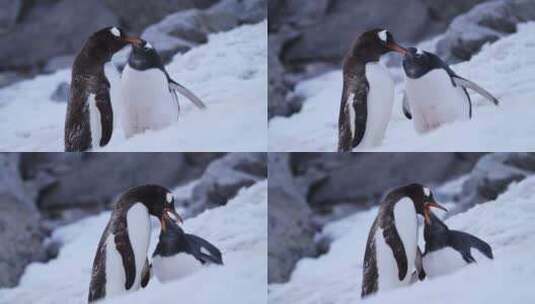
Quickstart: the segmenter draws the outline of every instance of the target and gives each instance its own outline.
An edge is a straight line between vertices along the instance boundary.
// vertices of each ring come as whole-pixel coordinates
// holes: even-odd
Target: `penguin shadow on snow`
[[[381,291],[389,290],[412,284],[418,280],[423,280],[427,277],[432,278],[451,272],[476,261],[473,249],[489,259],[493,258],[491,246],[483,241],[467,233],[451,230],[431,212],[430,208],[438,208],[446,211],[448,210],[437,203],[431,190],[420,184],[411,184],[391,190],[381,202],[377,216],[371,226],[366,246],[363,264],[363,272],[361,296],[363,298]],[[423,255],[418,246],[418,215],[423,216],[425,224],[424,228],[425,250]]]

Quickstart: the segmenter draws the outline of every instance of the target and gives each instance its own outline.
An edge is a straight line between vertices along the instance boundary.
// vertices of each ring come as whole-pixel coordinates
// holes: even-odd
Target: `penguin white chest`
[[[92,148],[96,148],[100,147],[100,142],[102,135],[101,115],[96,105],[95,94],[90,94],[87,100],[88,107],[89,111],[89,121],[91,136],[91,140]]]
[[[187,276],[201,269],[204,266],[191,255],[183,253],[178,253],[178,254],[171,256],[166,257],[162,256],[155,256],[152,261],[153,271],[155,276],[162,282],[166,282],[172,280],[179,279]]]
[[[124,70],[121,78],[122,96],[122,102],[119,115],[123,129],[127,137],[150,129],[155,130],[165,127],[178,120],[179,109],[177,103],[173,98],[169,89],[168,81],[164,73],[158,69],[150,69],[142,71],[136,70],[127,65]]]
[[[422,264],[427,276],[430,278],[448,274],[456,271],[468,265],[470,265],[462,257],[461,253],[451,247],[446,247],[427,253],[422,259]],[[488,260],[488,258],[477,249],[473,248],[470,253],[476,261]]]
[[[393,254],[392,248],[387,244],[383,235],[383,230],[379,228],[376,236],[376,247],[378,278],[378,286],[379,290],[386,290],[410,284],[411,275],[415,267],[417,240],[417,215],[412,200],[408,198],[402,198],[394,207],[394,216],[395,226],[406,255],[407,272],[401,281],[399,278],[399,271],[396,260]]]
[[[417,132],[422,133],[432,130],[444,124],[459,120],[465,120],[469,119],[469,101],[464,91],[460,86],[454,87],[450,77],[443,69],[434,69],[421,77],[416,79],[406,78],[406,91],[412,114],[415,128]]]
[[[365,74],[369,85],[369,89],[367,97],[367,114],[366,129],[361,142],[358,147],[367,148],[378,146],[382,143],[387,126],[391,117],[394,98],[394,83],[388,71],[379,63],[368,63],[365,67]]]
[[[150,232],[151,230],[148,209],[141,203],[135,203],[127,212],[126,220],[127,222],[127,231],[134,257],[135,263],[135,279],[131,289],[127,291],[125,288],[126,276],[121,254],[117,249],[115,242],[115,237],[112,233],[107,239],[106,244],[106,297],[117,295],[136,290],[140,288],[141,274],[147,255],[148,246],[150,241]]]

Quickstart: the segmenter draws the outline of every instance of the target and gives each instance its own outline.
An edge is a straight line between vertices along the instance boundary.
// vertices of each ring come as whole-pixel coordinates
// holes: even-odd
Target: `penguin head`
[[[403,47],[396,43],[391,33],[384,29],[373,29],[360,35],[355,42],[352,48],[352,54],[366,61],[378,61],[381,56],[389,52],[394,51],[404,54],[408,51]]]
[[[156,50],[149,42],[143,41],[143,43],[139,45],[134,45],[131,52],[128,60],[128,64],[133,68],[137,70],[145,70],[155,68],[163,69],[163,63],[160,56]]]
[[[109,61],[113,55],[124,47],[129,44],[134,45],[141,45],[144,41],[137,37],[127,36],[123,30],[117,27],[107,27],[92,34],[89,38],[84,47],[88,51],[91,56],[104,61]]]
[[[412,184],[405,187],[415,206],[416,212],[424,217],[426,224],[431,224],[431,219],[432,215],[431,212],[431,208],[436,208],[441,209],[447,212],[447,209],[436,202],[433,192],[427,187],[423,185],[419,184]]]
[[[178,224],[182,224],[182,219],[175,210],[174,197],[171,191],[162,186],[148,184],[135,187],[129,190],[120,198],[119,202],[123,201],[128,202],[141,202],[146,206],[150,214],[158,218],[160,221],[163,231],[166,231],[167,223],[172,222]]]
[[[429,71],[439,67],[436,60],[435,55],[425,51],[412,47],[410,47],[404,55],[402,65],[405,73],[409,78],[414,79],[419,78],[429,72]]]

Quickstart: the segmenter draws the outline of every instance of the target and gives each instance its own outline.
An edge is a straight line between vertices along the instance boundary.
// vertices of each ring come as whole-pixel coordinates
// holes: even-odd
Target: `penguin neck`
[[[184,252],[188,250],[188,245],[186,237],[184,231],[177,225],[169,224],[165,232],[161,231],[159,238],[159,242],[156,249],[156,254],[163,256],[171,256],[176,254],[180,252]]]
[[[426,224],[424,228],[424,235],[426,252],[432,251],[446,246],[448,242],[448,234],[449,230],[448,227],[433,214],[431,212],[431,224]]]

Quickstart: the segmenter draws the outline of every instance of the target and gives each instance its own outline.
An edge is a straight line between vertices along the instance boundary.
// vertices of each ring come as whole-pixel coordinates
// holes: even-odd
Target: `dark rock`
[[[314,242],[314,237],[316,230],[311,220],[312,213],[303,195],[296,185],[290,169],[289,154],[283,153],[270,153],[268,161],[269,165],[268,202],[268,283],[280,283],[288,281],[297,261],[305,256],[313,256],[317,254]]]
[[[470,176],[463,184],[461,197],[458,207],[452,214],[466,210],[475,205],[496,199],[499,194],[503,193],[512,182],[517,182],[535,173],[535,154],[531,153],[495,153],[484,156],[480,159],[474,169],[470,174]]]
[[[8,86],[24,79],[19,73],[12,71],[9,71],[5,72],[1,72],[0,75],[0,88]]]
[[[22,6],[22,0],[0,0],[0,34],[8,32],[15,24],[21,12]]]
[[[334,206],[348,203],[364,207],[377,204],[382,196],[390,189],[399,185],[414,182],[436,185],[462,174],[469,172],[482,155],[477,153],[362,153],[338,155],[329,153],[318,154],[294,153],[292,157],[291,164],[297,179],[308,179],[304,185],[309,185],[306,193],[308,203],[319,212],[331,212]]]
[[[106,4],[120,20],[123,25],[128,29],[137,33],[140,33],[144,28],[159,21],[168,15],[177,12],[192,9],[205,9],[218,2],[220,0],[157,0],[153,1],[139,0],[103,0]]]
[[[477,5],[467,13],[455,18],[450,25],[445,35],[437,44],[437,52],[441,57],[450,62],[455,62],[469,60],[473,54],[477,53],[485,43],[493,42],[504,36],[516,32],[516,26],[518,23],[535,20],[535,1],[529,0],[508,0],[504,1],[493,1]]]
[[[19,165],[20,159],[18,154],[0,154],[0,245],[0,287],[12,287],[16,286],[27,264],[36,261],[45,259],[47,255],[42,246],[42,242],[45,236],[40,227],[40,218],[39,213],[33,202],[31,197],[27,195],[27,190],[19,172]]]
[[[191,200],[187,200],[181,203],[187,208],[188,216],[194,216],[206,209],[224,205],[237,194],[240,189],[244,187],[248,187],[259,181],[267,178],[267,174],[266,153],[230,153],[223,157],[212,162],[206,169],[197,185],[193,188]]]
[[[35,6],[31,7],[22,19],[7,33],[0,37],[0,69],[31,67],[44,64],[49,58],[65,54],[74,54],[80,49],[87,37],[95,31],[106,26],[118,24],[118,20],[110,10],[99,0],[92,1],[78,0],[50,2],[36,2]]]
[[[54,220],[75,219],[79,218],[79,209],[89,212],[101,210],[109,207],[116,195],[131,187],[146,183],[154,183],[172,187],[199,177],[209,163],[220,155],[216,154],[191,153],[100,153],[96,154],[54,153],[39,153],[35,154],[23,154],[21,168],[25,179],[29,181],[41,180],[34,183],[39,198],[38,203],[39,208],[46,217]]]
[[[70,84],[66,82],[61,82],[57,87],[50,97],[52,101],[61,102],[67,102],[69,97],[70,88]]]

